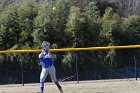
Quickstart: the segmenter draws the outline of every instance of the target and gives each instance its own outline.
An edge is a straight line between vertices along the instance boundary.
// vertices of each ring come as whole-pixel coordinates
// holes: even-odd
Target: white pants
[[[43,66],[40,76],[40,82],[44,82],[48,74],[48,72],[50,76],[52,81],[55,82],[57,82],[56,75],[55,67],[53,65],[47,68],[44,68]]]

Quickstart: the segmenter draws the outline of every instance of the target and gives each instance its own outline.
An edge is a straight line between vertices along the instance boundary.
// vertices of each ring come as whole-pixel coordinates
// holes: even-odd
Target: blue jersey
[[[52,66],[54,62],[52,58],[51,57],[50,52],[48,50],[44,50],[41,55],[43,56],[40,58],[40,62],[42,66],[43,67],[48,68],[46,67]]]

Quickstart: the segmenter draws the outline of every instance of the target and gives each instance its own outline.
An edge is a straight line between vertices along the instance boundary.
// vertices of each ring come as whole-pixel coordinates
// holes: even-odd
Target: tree
[[[127,18],[123,18],[122,20],[122,23],[119,24],[121,24],[121,28],[122,28],[121,32],[117,37],[120,45],[136,45],[140,43],[140,38],[139,40],[140,36],[140,30],[139,32],[140,26],[140,17],[136,15],[132,15]],[[135,49],[127,49],[125,50],[118,51],[118,57],[119,55],[118,60],[118,65],[122,67],[123,66],[133,66],[134,64],[134,58],[133,60],[134,56],[134,52],[136,56],[137,54],[137,58],[140,58],[139,55],[139,50]]]
[[[136,15],[132,15],[132,16],[127,17],[129,18],[124,18],[123,21],[122,25],[123,31],[122,29],[122,34],[121,38],[120,38],[122,42],[121,41],[122,45],[132,45],[139,44],[140,40],[139,41],[140,35],[140,30],[139,32],[140,26],[140,17]]]
[[[0,36],[0,43],[1,49],[9,49],[15,46],[18,42],[19,37],[20,29],[18,21],[17,10],[18,6],[11,6],[13,7],[8,7],[5,11],[4,10],[0,16],[0,23],[1,27]]]
[[[25,48],[29,48],[33,47],[34,43],[33,44],[33,39],[32,34],[34,30],[34,20],[37,15],[37,8],[35,4],[33,3],[28,2],[30,1],[25,1],[18,9],[18,15],[19,17],[18,21],[19,19],[20,28],[21,30],[19,43],[21,47]]]
[[[105,46],[107,46],[118,45],[116,41],[117,41],[116,38],[117,35],[120,31],[120,25],[119,25],[121,21],[120,20],[119,16],[115,13],[114,13],[112,8],[110,7],[109,7],[105,10],[105,14],[103,15],[102,22],[101,27],[102,25],[102,29],[100,33],[100,45]],[[106,54],[101,56],[105,56],[105,60],[104,58],[105,63],[107,60],[109,64],[108,65],[112,66],[110,67],[116,66],[115,59],[116,51],[112,49],[111,51],[107,51],[104,53]],[[114,61],[114,65],[113,63]]]
[[[80,9],[78,7],[72,6],[70,9],[70,14],[68,18],[67,24],[66,33],[69,33],[71,35],[72,39],[72,43],[73,43],[72,47],[85,47],[83,45],[84,41],[84,37],[85,39],[84,34],[85,34],[87,30],[86,31],[87,24],[86,23],[85,16],[81,11],[80,13]]]
[[[85,12],[87,24],[88,24],[87,33],[84,33],[88,35],[84,37],[87,37],[84,39],[87,39],[86,42],[83,42],[89,46],[97,46],[98,42],[97,42],[100,32],[101,28],[100,30],[101,26],[101,19],[99,15],[99,10],[96,5],[97,4],[96,1],[93,0],[92,2],[89,2],[85,8]]]
[[[40,43],[44,40],[48,40],[51,44],[55,44],[59,47],[65,47],[69,46],[67,44],[68,40],[66,35],[64,31],[65,31],[66,25],[66,21],[69,14],[69,7],[70,7],[68,3],[68,1],[63,0],[59,0],[55,2],[49,2],[49,4],[45,6],[42,6],[38,13],[39,13],[39,14],[35,20],[35,29],[36,27],[34,34],[34,41],[39,44]]]

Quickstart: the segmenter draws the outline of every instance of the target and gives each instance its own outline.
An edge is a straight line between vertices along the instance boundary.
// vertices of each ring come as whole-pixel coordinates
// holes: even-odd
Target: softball
[[[56,7],[53,7],[53,10],[56,10]]]

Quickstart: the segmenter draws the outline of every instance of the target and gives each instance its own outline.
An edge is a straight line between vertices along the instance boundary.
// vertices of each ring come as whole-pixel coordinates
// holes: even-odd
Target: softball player
[[[36,92],[39,93],[44,93],[44,82],[48,74],[50,75],[51,79],[56,85],[60,91],[62,93],[63,93],[63,91],[60,85],[59,84],[57,79],[56,78],[56,74],[54,64],[53,66],[54,61],[53,61],[50,53],[49,50],[50,43],[45,41],[43,41],[42,46],[43,50],[42,48],[42,51],[39,55],[40,62],[42,67],[42,70],[40,76],[40,92]]]

